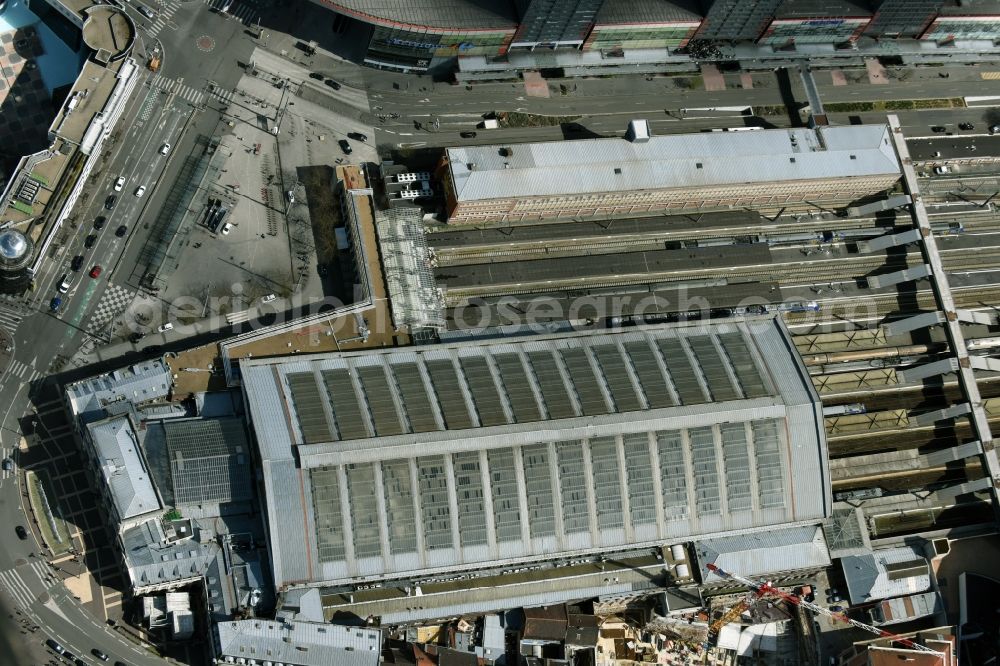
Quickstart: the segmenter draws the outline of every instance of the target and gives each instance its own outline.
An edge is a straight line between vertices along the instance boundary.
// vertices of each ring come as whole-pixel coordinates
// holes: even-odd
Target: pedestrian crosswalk
[[[156,87],[183,99],[196,106],[201,104],[205,98],[205,92],[174,79],[166,77],[160,76],[153,79],[152,84]]]
[[[149,2],[155,6],[156,12],[155,17],[152,21],[152,24],[148,30],[149,35],[154,37],[167,25],[172,22],[172,16],[182,4],[176,0],[158,0],[156,3]]]
[[[204,4],[221,13],[223,12],[229,16],[233,17],[245,25],[250,25],[256,22],[258,17],[258,12],[251,2],[244,0],[203,0]]]
[[[48,589],[55,582],[54,575],[48,563],[40,560],[31,560],[24,566],[14,568],[0,572],[0,584],[11,598],[17,608],[28,608],[38,598],[38,594],[33,590],[29,582],[33,584],[35,577],[44,589]]]
[[[0,328],[11,334],[15,332],[24,316],[24,311],[18,308],[13,308],[0,302]]]
[[[29,365],[22,362],[17,359],[12,358],[4,375],[5,378],[12,376],[17,377],[25,383],[30,383],[44,376],[44,373],[38,371]]]

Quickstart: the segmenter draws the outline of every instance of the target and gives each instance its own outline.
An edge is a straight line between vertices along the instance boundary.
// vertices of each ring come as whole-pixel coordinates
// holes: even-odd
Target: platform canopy
[[[821,403],[780,319],[764,317],[723,323],[678,324],[470,341],[407,348],[241,361],[243,385],[262,461],[276,585],[333,584],[393,578],[411,579],[432,573],[609,552],[784,525],[818,523],[831,507]]]

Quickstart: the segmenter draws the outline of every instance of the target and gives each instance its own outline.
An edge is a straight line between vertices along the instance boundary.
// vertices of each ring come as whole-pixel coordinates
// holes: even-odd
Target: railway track
[[[887,255],[833,254],[782,260],[780,256],[771,263],[748,268],[738,267],[721,272],[729,283],[745,282],[776,283],[784,287],[803,286],[826,286],[856,282],[874,274],[890,272],[924,264],[919,250],[908,248],[904,253]],[[448,287],[446,291],[446,305],[453,308],[471,297],[520,296],[544,291],[567,290],[602,289],[657,282],[664,283],[714,279],[720,279],[720,270],[716,267],[673,268],[662,272],[651,271],[640,265],[634,273],[611,276],[568,276],[562,279],[551,279],[514,283],[510,282]],[[940,250],[944,264],[948,272],[979,271],[996,267],[1000,274],[1000,246],[981,246],[977,248],[948,248]],[[871,297],[861,296],[850,299],[855,302]]]

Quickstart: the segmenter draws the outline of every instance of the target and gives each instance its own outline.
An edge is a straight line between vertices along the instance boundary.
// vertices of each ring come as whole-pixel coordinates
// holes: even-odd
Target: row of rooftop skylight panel
[[[381,521],[386,523],[389,550],[394,555],[419,552],[418,528],[425,551],[454,547],[448,485],[455,485],[459,543],[464,548],[488,545],[487,494],[491,501],[495,542],[523,541],[525,528],[530,539],[561,536],[565,536],[586,534],[587,547],[604,545],[609,534],[621,539],[628,519],[638,541],[667,536],[658,532],[658,517],[662,512],[664,524],[696,518],[708,518],[785,507],[785,469],[781,453],[778,423],[772,420],[692,428],[685,431],[663,431],[557,442],[486,451],[486,486],[479,451],[423,457],[315,469],[311,476],[320,560],[330,562],[346,559],[344,519],[350,521],[354,558],[381,556]],[[527,517],[523,525],[517,468],[523,472]],[[345,516],[341,502],[340,484],[346,480],[350,504]],[[604,535],[594,544],[589,539],[592,523]],[[419,509],[415,508],[412,471],[416,474]],[[379,514],[377,493],[383,493],[385,516]],[[376,465],[380,465],[382,485],[377,484]],[[757,479],[757,494],[754,498],[752,476]],[[656,492],[655,474],[659,476],[660,492]],[[623,486],[621,459],[626,463]],[[591,516],[591,494],[595,510]]]
[[[319,373],[326,393],[317,385],[314,372],[289,373],[286,378],[305,443],[312,443],[537,421],[761,397],[772,394],[741,333],[675,338],[635,339],[623,343],[549,349],[462,356],[457,359],[420,356],[420,360],[324,370]]]

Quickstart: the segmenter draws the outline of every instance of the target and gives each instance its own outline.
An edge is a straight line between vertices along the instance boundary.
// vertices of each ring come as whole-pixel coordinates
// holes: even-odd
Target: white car
[[[938,166],[934,168],[934,172],[939,175],[947,174],[951,172],[951,168],[946,165],[941,165],[943,166]]]
[[[139,186],[135,191],[135,195],[136,197],[141,198],[144,194],[146,190],[146,186]]]
[[[114,192],[121,192],[126,181],[124,176],[120,176],[116,181],[114,187]]]
[[[159,151],[161,155],[167,155],[171,147],[170,143],[165,143],[161,146],[160,151]]]
[[[158,327],[157,330],[158,333],[164,333],[173,329],[174,327],[173,322],[167,322]]]
[[[229,234],[233,227],[233,225],[232,224],[227,222],[223,226],[221,230],[221,234],[225,235]]]
[[[285,193],[287,194],[286,195],[287,199],[290,204],[294,204],[295,202],[295,198],[294,191],[290,190]]]
[[[272,302],[276,299],[276,295],[274,294],[269,294],[263,297],[262,296],[261,302],[266,304]]]
[[[71,286],[70,277],[68,273],[63,275],[58,288],[59,293],[64,294],[68,292]]]

